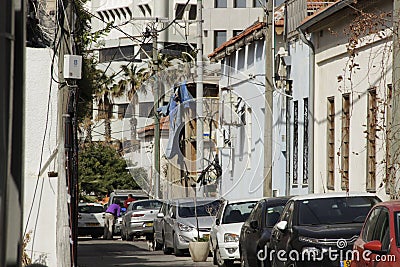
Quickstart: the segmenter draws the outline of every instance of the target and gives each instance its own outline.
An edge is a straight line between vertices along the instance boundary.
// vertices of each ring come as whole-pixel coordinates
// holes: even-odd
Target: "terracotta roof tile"
[[[169,116],[165,117],[162,117],[160,120],[160,130],[169,130]],[[152,130],[154,130],[155,126],[155,124],[153,123],[137,130],[137,133],[143,133]]]

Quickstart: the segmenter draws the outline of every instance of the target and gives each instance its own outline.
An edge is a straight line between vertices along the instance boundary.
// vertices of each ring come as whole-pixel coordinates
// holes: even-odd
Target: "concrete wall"
[[[227,40],[233,37],[233,30],[244,30],[255,22],[262,19],[264,15],[264,12],[262,8],[253,8],[253,0],[246,0],[246,8],[234,8],[234,0],[227,0],[227,8],[215,8],[214,5],[215,0],[203,0],[203,21],[204,19],[203,30],[204,54],[206,55],[212,53],[215,48],[214,41],[214,32],[218,30],[227,30]]]
[[[25,152],[24,156],[25,168],[24,174],[25,178],[24,191],[24,230],[29,233],[32,230],[31,237],[32,238],[27,247],[27,252],[30,257],[33,249],[33,262],[38,262],[50,266],[57,266],[56,257],[56,229],[57,197],[57,183],[58,177],[50,178],[46,175],[48,171],[57,171],[57,167],[56,160],[52,161],[41,177],[38,176],[41,161],[40,157],[41,153],[43,138],[45,135],[42,160],[42,165],[46,162],[56,147],[57,119],[57,85],[53,82],[51,88],[50,85],[51,78],[50,69],[52,58],[52,49],[27,48],[26,53],[26,97],[24,105],[25,123],[24,131],[25,137]],[[47,107],[48,101],[50,101],[47,131],[45,136]],[[53,72],[57,73],[57,61]],[[33,199],[36,191],[36,196],[34,202]],[[29,215],[32,206],[32,213]]]

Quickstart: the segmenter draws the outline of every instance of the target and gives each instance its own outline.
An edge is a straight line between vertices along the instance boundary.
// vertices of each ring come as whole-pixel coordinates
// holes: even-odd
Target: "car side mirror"
[[[216,225],[220,225],[220,219],[218,217],[216,220]]]
[[[277,229],[278,229],[283,232],[284,231],[287,229],[288,222],[286,221],[281,221],[276,224]]]
[[[373,240],[373,241],[368,242],[364,244],[364,250],[368,250],[375,254],[381,254],[379,255],[386,254],[387,251],[382,250],[382,244],[381,242],[377,240]]]
[[[253,230],[257,230],[259,228],[258,221],[256,220],[254,220],[250,222],[250,226]]]
[[[161,212],[157,214],[157,218],[164,218],[164,214]]]

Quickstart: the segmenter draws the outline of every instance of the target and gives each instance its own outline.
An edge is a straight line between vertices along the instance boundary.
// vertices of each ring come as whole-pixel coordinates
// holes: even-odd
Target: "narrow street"
[[[212,257],[208,257],[207,262],[195,263],[191,260],[189,253],[182,257],[177,257],[173,255],[164,255],[162,251],[149,251],[146,240],[128,241],[123,241],[119,239],[115,240],[109,240],[85,238],[79,238],[78,249],[78,267],[90,267],[94,266],[98,267],[131,266],[150,266],[154,267],[167,266],[181,267],[192,266],[201,267],[205,266],[209,267],[214,266],[212,262]]]

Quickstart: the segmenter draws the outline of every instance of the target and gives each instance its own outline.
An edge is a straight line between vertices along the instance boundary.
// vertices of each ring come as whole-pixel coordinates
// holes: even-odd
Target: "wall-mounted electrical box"
[[[63,68],[64,74],[64,78],[67,79],[81,79],[82,69],[82,56],[76,55],[64,55],[64,70]]]

